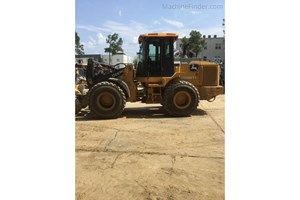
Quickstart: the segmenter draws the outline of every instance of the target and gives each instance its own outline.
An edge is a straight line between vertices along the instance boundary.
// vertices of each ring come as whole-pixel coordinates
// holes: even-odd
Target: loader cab
[[[171,77],[174,73],[174,57],[173,48],[174,42],[178,37],[178,35],[174,33],[152,33],[148,34],[140,35],[139,40],[140,50],[138,55],[139,55],[136,74],[137,77]]]

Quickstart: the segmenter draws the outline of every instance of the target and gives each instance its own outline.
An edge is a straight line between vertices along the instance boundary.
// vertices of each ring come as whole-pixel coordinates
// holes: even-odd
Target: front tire
[[[197,108],[199,102],[200,96],[199,98],[199,93],[196,87],[190,83],[185,81],[180,81],[173,83],[166,88],[164,95],[164,101],[163,106],[169,115],[180,117],[186,116],[190,116]]]
[[[122,89],[120,87],[113,83],[109,82],[100,82],[92,87],[90,93],[90,97],[89,106],[91,110],[97,117],[104,118],[117,118],[123,111],[125,107],[126,102],[126,98],[124,93]]]

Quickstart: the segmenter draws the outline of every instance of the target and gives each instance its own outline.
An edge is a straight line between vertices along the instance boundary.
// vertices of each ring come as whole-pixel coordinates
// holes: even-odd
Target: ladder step
[[[148,84],[148,87],[163,87],[163,85],[161,84]]]

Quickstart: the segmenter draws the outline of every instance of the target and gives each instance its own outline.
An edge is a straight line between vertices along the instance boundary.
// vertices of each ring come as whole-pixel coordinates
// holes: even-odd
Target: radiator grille
[[[207,86],[219,85],[218,84],[218,80],[219,80],[218,76],[219,77],[217,65],[216,67],[205,67],[204,65],[203,70],[203,78],[202,85]]]

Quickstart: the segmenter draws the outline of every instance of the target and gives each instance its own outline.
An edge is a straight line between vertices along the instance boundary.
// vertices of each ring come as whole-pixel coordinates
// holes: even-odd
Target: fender
[[[122,80],[115,78],[110,78],[107,80],[117,85],[124,91],[126,98],[130,97],[130,91],[128,85]]]

